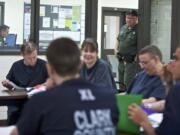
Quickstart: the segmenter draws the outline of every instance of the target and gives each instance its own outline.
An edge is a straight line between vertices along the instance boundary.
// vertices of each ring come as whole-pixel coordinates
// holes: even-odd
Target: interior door
[[[123,10],[115,8],[102,8],[102,25],[101,42],[101,58],[107,60],[108,55],[114,55],[114,49],[117,41],[117,37],[119,33],[121,27],[125,22],[125,10]]]
[[[119,33],[121,26],[125,24],[125,12],[128,10],[113,8],[102,8],[102,25],[101,42],[101,58],[102,58],[108,62],[110,64],[112,72],[113,72],[114,78],[117,81],[119,77],[118,76],[118,61],[115,55],[114,54],[114,50],[116,45],[117,39],[117,37]]]

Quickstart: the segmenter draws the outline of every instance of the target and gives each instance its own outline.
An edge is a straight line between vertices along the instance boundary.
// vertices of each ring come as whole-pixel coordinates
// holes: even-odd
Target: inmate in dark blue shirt
[[[44,60],[38,59],[35,65],[36,66],[26,66],[23,61],[23,59],[18,61],[14,62],[9,72],[6,77],[9,80],[13,82],[17,85],[21,87],[32,87],[38,84],[41,84],[45,82],[48,76],[46,66],[46,62]]]
[[[165,110],[163,116],[163,120],[159,127],[156,130],[157,134],[160,135],[180,135],[180,81],[179,81],[177,82],[176,82],[175,86],[173,86],[168,95],[166,99]]]
[[[88,69],[85,64],[81,69],[80,74],[81,78],[86,80],[93,84],[95,84],[99,86],[109,87],[114,93],[117,93],[116,85],[113,77],[112,72],[108,64],[109,63],[105,63],[107,62],[101,59],[98,59],[93,67],[89,69]]]
[[[159,76],[155,75],[149,75],[144,71],[141,72],[136,76],[128,90],[127,93],[132,94],[142,94],[144,99],[145,98],[155,97],[157,100],[164,99],[166,95],[165,92],[165,88]]]
[[[85,81],[78,79],[70,80],[45,92],[34,95],[28,102],[25,107],[21,117],[17,125],[20,135],[85,135],[83,134],[92,135],[116,135],[116,126],[118,119],[118,111],[114,94],[106,88],[102,87],[96,86]]]

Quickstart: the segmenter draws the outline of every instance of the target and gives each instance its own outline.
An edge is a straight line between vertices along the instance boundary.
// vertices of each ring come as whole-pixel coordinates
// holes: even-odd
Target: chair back
[[[16,45],[17,34],[8,34],[8,36],[6,38],[5,43],[7,46],[11,46],[11,47]]]

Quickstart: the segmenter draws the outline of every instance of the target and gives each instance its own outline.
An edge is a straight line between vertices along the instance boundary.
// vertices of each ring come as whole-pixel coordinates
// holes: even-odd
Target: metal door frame
[[[105,49],[104,44],[104,28],[105,20],[105,16],[118,16],[123,19],[120,19],[120,26],[122,26],[125,22],[125,13],[129,10],[131,9],[121,8],[116,8],[102,7],[102,14],[101,29],[101,58],[105,59],[106,61],[107,59],[106,54],[109,53],[113,53],[114,51],[114,49]]]

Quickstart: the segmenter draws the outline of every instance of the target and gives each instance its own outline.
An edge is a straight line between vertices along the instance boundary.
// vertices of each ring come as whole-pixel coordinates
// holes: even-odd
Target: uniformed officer
[[[121,27],[120,32],[117,38],[117,44],[115,49],[115,53],[119,61],[119,68],[118,66],[119,74],[119,81],[123,83],[128,87],[129,86],[137,71],[138,64],[137,64],[135,60],[137,52],[137,27],[138,19],[137,12],[134,10],[130,10],[130,11],[126,13],[126,24]]]

